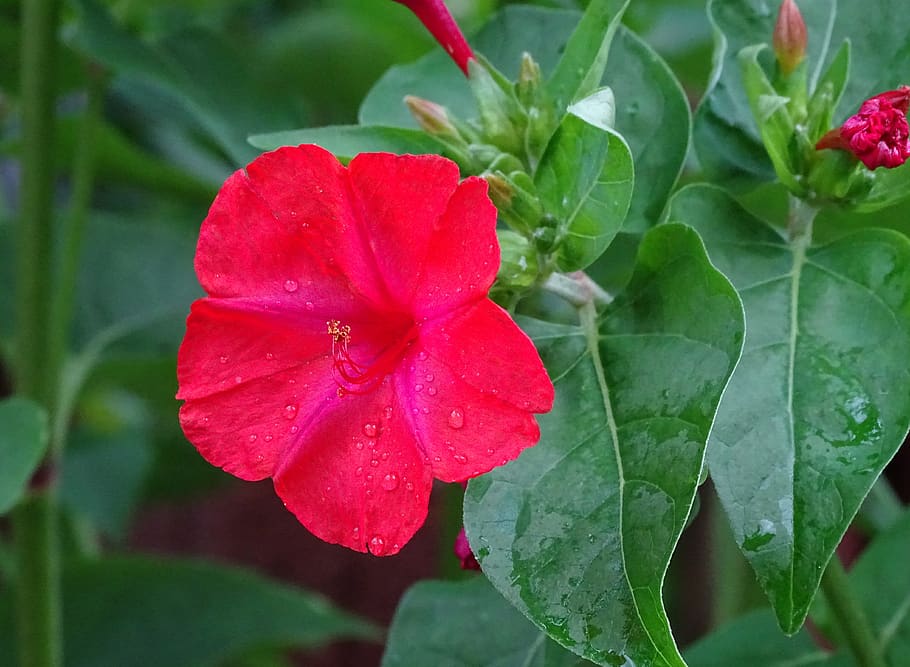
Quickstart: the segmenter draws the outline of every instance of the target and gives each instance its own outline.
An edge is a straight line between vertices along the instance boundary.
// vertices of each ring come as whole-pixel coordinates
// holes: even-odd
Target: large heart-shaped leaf
[[[381,667],[411,667],[417,665],[432,665],[436,667],[569,667],[581,667],[591,664],[556,644],[518,612],[481,577],[477,576],[468,581],[456,582],[429,581],[416,584],[402,598],[392,623]]]
[[[377,633],[371,625],[332,607],[324,599],[300,590],[289,588],[243,571],[212,564],[119,557],[79,563],[65,569],[63,581],[65,642],[68,667],[145,667],[152,664],[173,667],[215,667],[234,655],[262,646],[313,646],[341,638],[375,639]],[[0,664],[15,665],[11,597],[8,591],[0,599]]]
[[[711,266],[699,237],[688,227],[668,224],[645,234],[630,287],[599,317],[587,306],[581,309],[579,326],[529,322],[526,327],[539,349],[557,389],[553,412],[540,418],[542,441],[516,461],[470,482],[465,500],[465,521],[468,535],[486,574],[501,593],[558,642],[600,665],[682,666],[660,598],[665,571],[691,508],[702,466],[705,444],[719,398],[739,355],[743,336],[742,307],[730,283]]]
[[[737,540],[769,596],[783,630],[793,633],[801,626],[829,558],[875,479],[902,443],[910,423],[910,394],[901,389],[910,384],[910,240],[896,231],[867,229],[805,251],[791,245],[774,229],[748,213],[721,189],[701,185],[686,187],[672,199],[669,220],[689,223],[701,233],[713,262],[733,281],[743,299],[748,333],[742,357],[718,411],[708,453],[710,471]]]
[[[774,179],[774,172],[762,145],[746,97],[737,56],[742,48],[757,43],[770,43],[778,4],[761,0],[708,0],[708,15],[715,29],[715,66],[709,89],[696,114],[694,138],[701,165],[716,179],[749,186]],[[849,0],[818,0],[798,3],[807,25],[809,37],[807,59],[810,86],[814,86],[835,57],[845,38],[851,41],[850,77],[834,118],[836,125],[858,109],[861,102],[875,93],[895,88],[905,80],[910,69],[910,16],[904,0],[881,0],[873,5]]]
[[[599,257],[617,234],[626,216],[633,190],[633,165],[629,148],[620,136],[610,130],[595,126],[570,112],[563,119],[543,154],[535,176],[535,183],[545,210],[560,221],[560,242],[555,253],[558,266],[563,272],[583,269]]]
[[[680,85],[664,61],[645,42],[621,26],[613,39],[602,83],[614,91],[616,102],[616,129],[628,143],[635,164],[636,184],[624,229],[639,232],[656,223],[682,168],[689,141],[690,121],[688,102]],[[411,94],[442,104],[458,117],[468,120],[477,116],[476,106],[466,81],[443,52],[434,51],[415,63],[391,68],[372,89],[361,106],[359,118],[362,124],[417,128],[403,102],[404,96]],[[538,61],[545,76],[552,73],[580,16],[577,12],[522,6],[508,6],[491,20],[470,42],[509,78],[517,77],[522,52],[527,51]]]

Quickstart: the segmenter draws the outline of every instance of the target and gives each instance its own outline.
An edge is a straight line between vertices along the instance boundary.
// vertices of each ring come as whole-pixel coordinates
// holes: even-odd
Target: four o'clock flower
[[[910,86],[905,85],[897,89],[878,94],[863,102],[857,114],[849,117],[841,127],[830,131],[820,139],[816,145],[816,149],[839,149],[851,152],[870,169],[880,167],[893,168],[902,165],[910,156],[910,128],[908,128],[907,114],[910,103]]]
[[[531,341],[487,295],[501,261],[495,233],[496,213],[483,179],[472,177],[460,182],[456,164],[437,156],[360,154],[345,168],[331,154],[316,146],[299,146],[266,153],[226,180],[202,225],[195,260],[196,273],[208,296],[193,304],[178,359],[180,422],[186,435],[208,461],[245,480],[271,479],[285,504],[309,530],[322,539],[378,555],[395,554],[424,522],[433,478],[460,482],[507,462],[540,439],[534,414],[551,409],[554,389]]]
[[[394,0],[406,6],[413,12],[450,56],[467,77],[468,74],[468,62],[473,59],[474,55],[463,34],[442,0]]]
[[[780,7],[773,33],[773,49],[783,74],[789,76],[804,59],[808,42],[807,28],[803,18],[794,0],[783,0]]]

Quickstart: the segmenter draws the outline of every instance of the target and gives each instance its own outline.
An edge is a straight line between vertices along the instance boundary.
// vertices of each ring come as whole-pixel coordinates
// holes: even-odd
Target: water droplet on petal
[[[269,360],[273,360],[274,358],[274,354],[272,353],[266,353],[266,359]]]
[[[355,474],[359,476],[360,475],[363,473],[363,467],[359,466],[355,469]]]
[[[382,452],[380,456],[381,460],[385,461],[389,459],[390,455],[390,453],[386,451],[387,452]]]
[[[373,459],[370,461],[370,465],[373,467],[378,467],[379,463],[379,460],[377,459]]]
[[[370,552],[375,555],[381,555],[384,550],[384,542],[383,538],[377,535],[373,537],[370,541]]]
[[[264,437],[265,442],[270,442],[273,440],[273,436],[269,434]]]
[[[256,442],[256,441],[258,438],[259,437],[255,434],[251,434],[249,437],[249,442],[252,443]]]
[[[431,382],[434,380],[434,376],[432,373],[428,373],[427,375],[426,373],[425,379],[427,382]]]
[[[414,390],[415,392],[419,392],[422,391],[423,387],[423,385],[419,383],[417,383],[416,385],[415,383]]]
[[[407,491],[411,492],[414,490],[414,486],[413,483],[407,481],[406,486]]]
[[[313,302],[309,301],[305,302],[305,307],[307,311],[313,311],[315,306]]]
[[[427,392],[430,396],[434,396],[438,393],[436,387],[430,386],[432,387],[428,387]]]
[[[395,473],[388,473],[384,478],[381,483],[382,487],[387,491],[391,491],[395,490],[398,486],[399,482],[398,477]]]
[[[456,429],[461,429],[464,424],[464,414],[462,410],[458,408],[454,408],[451,412],[448,418],[448,424],[451,428]]]
[[[427,354],[425,351],[421,351],[418,355],[418,360],[423,361],[427,359]]]
[[[285,417],[288,419],[293,419],[296,415],[297,411],[297,407],[293,404],[289,404],[285,406]]]
[[[219,360],[221,364],[225,364],[228,362],[229,358],[227,355],[224,355],[220,356]]]
[[[358,450],[362,450],[364,447],[364,443],[361,441],[357,441],[355,445],[356,449]]]
[[[393,413],[393,409],[392,406],[386,406],[384,409],[384,415],[386,420],[391,419]]]
[[[493,455],[495,452],[494,448],[491,447],[486,450],[488,455]]]
[[[242,381],[242,376],[238,375],[234,377],[235,384],[240,384]]]
[[[453,457],[455,461],[461,464],[465,464],[468,460],[466,456],[459,454],[454,454]]]
[[[362,428],[364,435],[370,438],[373,438],[377,436],[378,430],[377,425],[373,423],[365,423]]]
[[[298,284],[296,280],[287,279],[284,284],[284,288],[288,293],[292,293],[298,290]]]
[[[299,431],[299,427],[295,425],[290,428],[290,432],[293,434],[295,434]]]

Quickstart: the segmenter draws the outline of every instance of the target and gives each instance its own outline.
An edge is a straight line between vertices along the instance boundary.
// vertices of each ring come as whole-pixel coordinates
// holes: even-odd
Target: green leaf
[[[801,187],[795,177],[796,169],[790,158],[789,151],[790,143],[794,133],[794,124],[787,109],[788,98],[779,96],[770,82],[758,61],[759,54],[768,47],[763,44],[746,47],[739,52],[739,58],[746,93],[754,120],[758,123],[763,142],[779,179],[793,191],[799,191]]]
[[[535,183],[545,210],[559,221],[559,240],[555,255],[558,267],[565,272],[583,269],[601,255],[620,229],[628,211],[633,189],[633,169],[631,152],[623,139],[613,131],[600,128],[573,114],[567,114],[548,144],[535,174]]]
[[[48,428],[46,412],[37,404],[24,398],[14,397],[0,401],[0,483],[0,515],[4,514],[16,504],[25,492],[30,478],[42,459],[48,445]]]
[[[129,557],[115,557],[74,564],[64,570],[63,585],[65,642],[68,667],[144,667],[152,664],[173,667],[215,667],[230,657],[267,645],[303,647],[318,645],[342,638],[375,639],[378,632],[369,624],[334,608],[318,596],[276,583],[244,571],[200,562]],[[11,598],[8,592],[0,599],[0,664],[14,664]]]
[[[745,211],[726,192],[708,185],[687,186],[672,199],[669,220],[693,225],[703,237],[713,262],[728,276],[741,294],[746,312],[747,335],[743,355],[718,411],[708,452],[709,469],[737,540],[756,572],[785,632],[794,633],[802,624],[828,560],[873,482],[902,443],[910,423],[910,395],[894,388],[909,386],[910,365],[910,240],[894,231],[867,229],[804,252],[786,242],[777,231]]]
[[[711,423],[720,396],[739,355],[743,336],[742,307],[730,283],[709,264],[703,245],[693,230],[679,225],[663,225],[646,233],[631,283],[601,317],[583,307],[580,327],[531,321],[523,323],[539,349],[557,390],[553,412],[540,417],[541,441],[515,461],[470,482],[465,499],[465,528],[486,574],[502,594],[560,644],[601,665],[682,666],[663,607],[661,592],[666,568],[692,506]]]
[[[809,138],[822,137],[833,125],[833,112],[842,96],[847,82],[850,69],[851,52],[849,40],[845,40],[820,80],[808,103],[808,109],[809,125],[806,131]]]
[[[470,580],[459,582],[426,581],[414,585],[401,600],[389,631],[389,636],[381,667],[411,667],[418,665],[449,667],[582,667],[590,663],[567,651],[551,640],[519,613],[479,575]]]
[[[690,663],[698,667],[728,667],[735,665],[754,667],[795,667],[799,666],[838,667],[853,667],[854,663],[846,656],[834,656],[819,649],[805,629],[791,638],[781,634],[772,612],[765,610],[759,610],[743,616],[721,627],[686,650],[685,656]]]
[[[117,24],[106,9],[96,0],[76,0],[81,15],[72,36],[73,45],[92,59],[107,66],[114,73],[148,87],[168,104],[187,113],[203,131],[223,149],[235,167],[248,163],[257,153],[245,141],[250,134],[276,130],[300,125],[300,118],[290,109],[286,98],[261,86],[252,72],[248,61],[230,42],[197,28],[188,29],[160,42],[152,44],[141,41]]]
[[[690,131],[689,105],[682,88],[664,61],[646,43],[621,26],[612,41],[607,68],[601,81],[594,86],[607,85],[613,90],[616,102],[615,130],[623,136],[632,152],[636,175],[636,184],[624,230],[641,232],[657,222],[681,171],[687,151]],[[359,116],[360,124],[418,128],[403,102],[404,95],[412,94],[444,105],[456,118],[467,119],[476,117],[478,112],[467,83],[445,54],[437,49],[413,64],[392,67],[377,83],[364,100]],[[530,52],[545,74],[553,70],[580,16],[577,12],[510,5],[498,14],[470,41],[476,50],[483,53],[497,69],[514,79],[517,75],[522,51]]]
[[[886,532],[879,535],[866,550],[849,574],[850,581],[884,647],[887,658],[892,665],[902,664],[910,653],[910,570],[907,566],[907,556],[910,552],[910,511],[906,511],[900,521]]]
[[[316,144],[333,153],[343,161],[347,161],[360,152],[382,152],[422,154],[443,152],[444,146],[428,134],[417,130],[393,127],[354,125],[299,129],[251,136],[248,141],[254,147],[264,150],[273,150],[283,146],[296,146],[300,144]]]
[[[770,43],[778,4],[761,0],[708,0],[708,16],[715,30],[715,65],[708,92],[697,110],[694,137],[699,160],[712,179],[740,187],[753,187],[761,182],[774,180],[774,173],[762,146],[748,106],[736,55],[741,49],[757,42]],[[809,34],[807,61],[811,94],[822,79],[822,72],[841,55],[832,51],[849,39],[851,43],[850,76],[834,117],[836,126],[856,111],[863,100],[904,83],[910,67],[910,16],[904,0],[881,0],[873,4],[843,0],[819,0],[799,3]]]
[[[556,103],[557,113],[562,116],[569,104],[592,93],[599,85],[607,65],[611,42],[630,0],[592,0],[574,31],[566,43],[564,52],[547,83],[547,89]]]

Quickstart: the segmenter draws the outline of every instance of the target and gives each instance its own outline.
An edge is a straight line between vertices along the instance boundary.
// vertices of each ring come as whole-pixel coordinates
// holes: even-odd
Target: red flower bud
[[[910,156],[910,128],[908,128],[907,114],[910,103],[910,86],[905,85],[895,90],[881,93],[865,101],[861,106],[858,113],[848,118],[840,128],[832,130],[822,137],[816,145],[816,149],[839,149],[851,152],[871,170],[879,167],[894,168],[903,164]]]
[[[806,24],[794,0],[783,0],[778,15],[773,34],[773,48],[784,75],[788,75],[804,60],[808,41]]]
[[[454,547],[454,554],[460,559],[462,570],[482,570],[470,547],[464,528],[462,528],[455,540]]]
[[[465,39],[460,29],[442,0],[394,0],[408,7],[418,18],[464,73],[468,76],[468,61],[474,58],[474,54]]]

